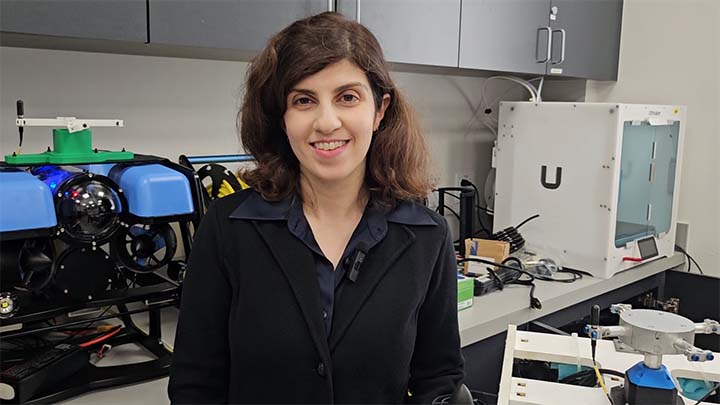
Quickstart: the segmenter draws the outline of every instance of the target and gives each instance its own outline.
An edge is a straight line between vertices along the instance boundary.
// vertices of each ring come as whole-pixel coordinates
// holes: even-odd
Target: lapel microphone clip
[[[348,257],[345,261],[346,268],[348,273],[347,274],[350,281],[355,283],[359,274],[360,268],[364,261],[368,251],[369,247],[367,243],[361,240],[352,255]]]

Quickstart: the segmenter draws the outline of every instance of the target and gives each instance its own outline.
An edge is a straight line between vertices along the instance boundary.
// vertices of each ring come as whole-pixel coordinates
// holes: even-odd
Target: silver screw
[[[64,294],[68,294],[68,290],[66,289],[64,289]]]

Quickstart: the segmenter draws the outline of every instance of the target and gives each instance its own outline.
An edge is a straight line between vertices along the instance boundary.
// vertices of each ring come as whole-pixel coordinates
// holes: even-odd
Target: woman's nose
[[[331,106],[322,106],[317,110],[318,114],[314,121],[313,128],[316,131],[321,133],[328,134],[341,127],[342,123],[335,108]]]

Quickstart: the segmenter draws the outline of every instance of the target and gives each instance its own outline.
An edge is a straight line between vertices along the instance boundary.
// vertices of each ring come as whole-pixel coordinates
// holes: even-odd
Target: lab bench
[[[563,325],[588,315],[593,304],[598,304],[603,307],[632,298],[648,291],[655,291],[658,297],[664,297],[666,271],[678,268],[685,264],[684,256],[678,254],[668,258],[659,259],[618,274],[608,280],[586,277],[571,283],[558,283],[538,281],[535,294],[542,302],[542,309],[529,309],[528,287],[522,286],[508,286],[502,291],[475,298],[473,306],[459,312],[459,326],[467,377],[465,382],[471,389],[496,393],[499,385],[503,354],[508,324],[526,325],[532,322],[540,322],[544,325]],[[170,403],[167,394],[167,377],[135,385],[88,393],[63,403],[68,404],[123,403],[144,404],[157,404]],[[147,355],[132,347],[117,347],[103,361],[110,365],[147,359]],[[164,308],[163,313],[162,335],[169,345],[173,344],[178,310],[174,308]],[[137,315],[132,317],[140,327],[147,327],[147,315]]]

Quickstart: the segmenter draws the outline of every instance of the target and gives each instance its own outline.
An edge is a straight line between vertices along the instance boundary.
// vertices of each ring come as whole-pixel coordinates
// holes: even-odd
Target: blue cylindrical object
[[[7,171],[0,171],[0,233],[4,232],[21,231],[35,229],[50,228],[58,225],[51,191],[48,185],[29,173],[17,170]]]
[[[128,202],[128,211],[135,216],[147,218],[192,214],[194,210],[191,187],[185,175],[171,168],[157,164],[131,166],[115,173],[111,173],[111,177],[123,190]]]
[[[231,155],[221,155],[199,156],[187,156],[188,161],[192,164],[217,163],[225,163],[244,162],[255,161],[254,155],[246,154],[235,154]]]

